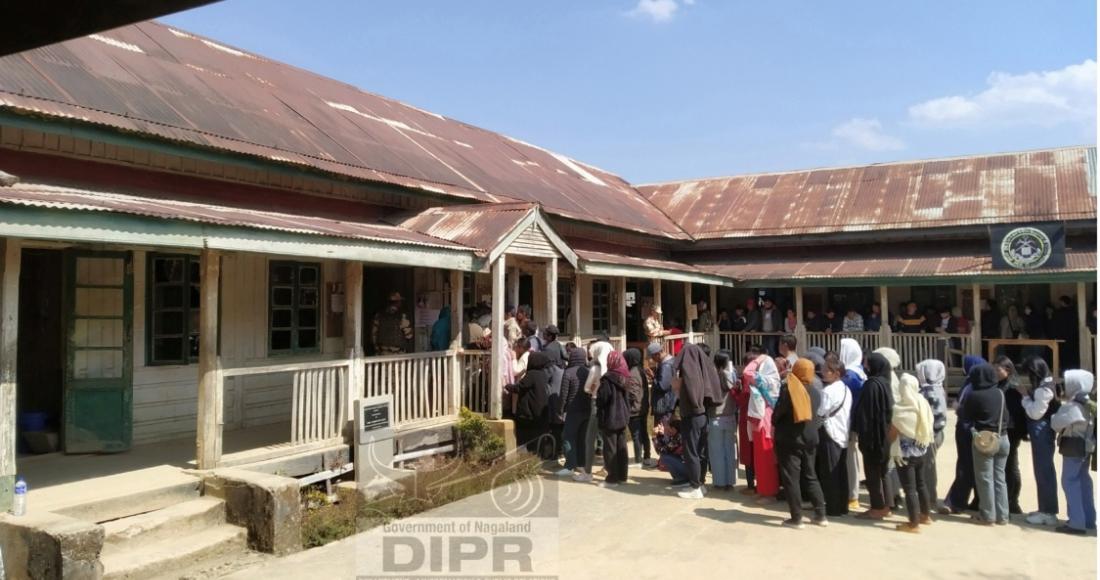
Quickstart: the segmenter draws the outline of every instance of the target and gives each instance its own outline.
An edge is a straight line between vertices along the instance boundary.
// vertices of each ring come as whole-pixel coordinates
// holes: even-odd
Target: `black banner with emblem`
[[[1017,224],[991,227],[991,243],[992,265],[994,270],[1032,270],[1040,268],[1065,268],[1065,230],[1062,224]]]

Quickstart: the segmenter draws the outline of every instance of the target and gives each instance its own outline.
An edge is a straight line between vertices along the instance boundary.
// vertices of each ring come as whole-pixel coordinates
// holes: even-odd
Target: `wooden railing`
[[[462,405],[474,412],[486,414],[490,412],[491,403],[490,398],[491,379],[493,370],[491,351],[467,350],[462,352],[460,356],[462,373],[461,394]]]
[[[686,343],[697,344],[702,344],[708,341],[708,333],[681,333],[679,334],[673,334],[664,336],[661,343],[663,351],[667,354],[672,354],[673,349],[673,345]],[[709,345],[714,351],[714,345]]]
[[[370,357],[365,359],[364,390],[363,396],[392,395],[394,426],[399,427],[414,423],[450,416],[457,414],[454,375],[458,351],[450,350],[419,353]]]
[[[350,361],[346,359],[340,360],[234,368],[221,370],[223,378],[283,374],[290,374],[291,390],[290,444],[298,445],[342,438],[343,429],[350,417],[348,410],[349,392],[348,374]]]
[[[805,352],[808,348],[817,346],[829,351],[839,351],[841,338],[852,338],[858,342],[865,354],[883,346],[890,346],[897,351],[902,362],[902,369],[911,372],[920,361],[927,359],[941,360],[950,369],[961,368],[963,356],[971,351],[971,335],[930,333],[924,334],[892,333],[889,344],[884,344],[883,336],[876,332],[843,333],[807,332],[803,344],[798,345],[797,352]],[[782,333],[736,332],[721,332],[719,339],[720,347],[730,351],[738,364],[750,346],[759,345],[766,347],[770,344],[775,352]]]

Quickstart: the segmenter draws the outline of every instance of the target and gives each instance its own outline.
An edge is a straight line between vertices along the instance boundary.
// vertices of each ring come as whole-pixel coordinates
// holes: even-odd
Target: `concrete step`
[[[199,530],[210,528],[226,523],[225,501],[212,497],[201,497],[158,510],[107,522],[103,524],[105,532],[104,554],[117,550],[128,550],[166,538],[177,538]]]
[[[154,511],[199,498],[201,482],[196,476],[177,472],[161,478],[150,478],[145,480],[146,486],[138,487],[131,481],[121,482],[117,487],[111,477],[87,481],[87,486],[71,489],[72,493],[57,498],[49,505],[37,505],[42,509],[90,522],[100,523]]]
[[[227,524],[221,524],[184,535],[166,538],[125,550],[110,550],[106,548],[101,556],[105,580],[146,580],[166,578],[179,578],[187,575],[185,571],[214,567],[218,562],[247,552],[247,531],[243,528]]]

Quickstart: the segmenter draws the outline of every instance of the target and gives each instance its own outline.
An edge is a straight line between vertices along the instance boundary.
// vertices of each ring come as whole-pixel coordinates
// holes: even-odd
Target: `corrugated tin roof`
[[[485,256],[500,244],[503,240],[536,206],[530,203],[507,203],[503,204],[480,204],[431,208],[413,215],[392,217],[388,220],[402,228],[439,239],[446,240],[474,249],[478,255]]]
[[[731,238],[939,227],[1031,221],[1096,219],[1096,194],[1093,177],[1096,167],[1095,147],[1071,147],[1058,149],[863,166],[727,177],[638,186],[639,190],[696,239]]]
[[[18,183],[8,187],[0,187],[0,203],[47,208],[86,211],[98,211],[227,226],[234,226],[299,233],[450,249],[469,250],[464,246],[385,223],[350,222],[323,218],[238,208],[208,204],[68,187],[39,183]]]
[[[63,117],[160,138],[309,167],[337,174],[487,202],[527,201],[540,203],[548,212],[575,219],[674,238],[689,236],[620,177],[547,150],[351,87],[334,80],[154,22],[148,22],[0,58],[0,108],[55,117]]]
[[[829,279],[858,279],[956,277],[999,274],[1024,273],[1010,270],[993,270],[990,253],[966,252],[948,252],[899,255],[882,252],[871,252],[848,258],[821,256],[806,259],[794,258],[771,259],[765,254],[757,257],[695,264],[704,270],[742,282]],[[1066,268],[1043,268],[1027,271],[1026,274],[1041,274],[1095,271],[1097,266],[1095,249],[1066,250]]]

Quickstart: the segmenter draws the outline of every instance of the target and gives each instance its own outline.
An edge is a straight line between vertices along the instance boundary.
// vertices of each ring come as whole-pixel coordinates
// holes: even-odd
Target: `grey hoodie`
[[[1051,426],[1054,431],[1062,436],[1075,437],[1087,436],[1089,422],[1088,397],[1092,390],[1094,383],[1094,376],[1090,372],[1083,370],[1069,370],[1064,373],[1065,385],[1065,391],[1067,402],[1063,404],[1051,419]]]

